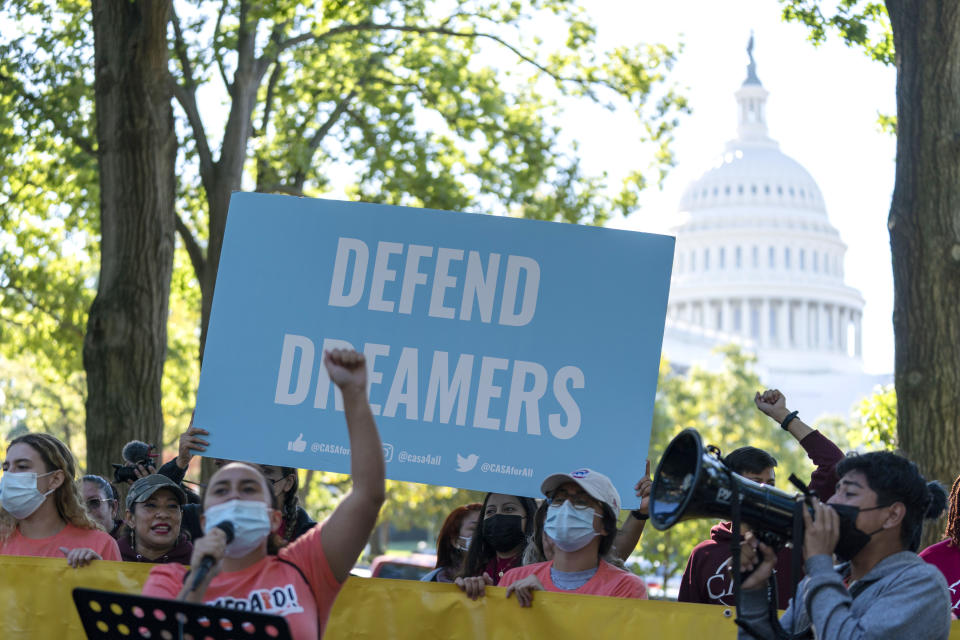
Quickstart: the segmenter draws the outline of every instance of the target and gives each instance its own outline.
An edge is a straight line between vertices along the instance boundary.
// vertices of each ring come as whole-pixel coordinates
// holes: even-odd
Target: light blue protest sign
[[[349,447],[341,400],[322,363],[322,350],[350,346],[366,354],[370,381],[369,396],[383,442],[388,478],[537,497],[540,483],[548,474],[588,467],[611,476],[627,508],[639,506],[631,488],[643,474],[651,426],[674,245],[671,237],[608,229],[471,214],[238,192],[231,200],[198,393],[195,424],[211,431],[207,455],[283,466],[349,472]]]

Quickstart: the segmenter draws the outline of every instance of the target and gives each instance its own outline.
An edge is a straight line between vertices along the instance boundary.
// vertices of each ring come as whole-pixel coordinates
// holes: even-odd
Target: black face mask
[[[861,509],[853,506],[845,505],[831,504],[827,506],[831,506],[840,516],[840,535],[834,553],[841,562],[849,562],[869,543],[873,535],[882,531],[882,527],[871,533],[867,533],[857,528],[855,524],[858,514],[862,511],[869,511],[886,507],[890,505],[881,505],[873,508]]]
[[[516,548],[524,542],[525,535],[521,525],[522,516],[518,515],[497,514],[482,520],[482,537],[495,551],[503,553]]]

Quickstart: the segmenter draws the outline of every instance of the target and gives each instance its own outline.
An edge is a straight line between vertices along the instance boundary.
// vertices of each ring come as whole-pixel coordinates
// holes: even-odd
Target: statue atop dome
[[[753,30],[751,30],[750,37],[746,48],[749,58],[749,63],[747,67],[747,77],[743,84],[745,85],[749,84],[762,85],[756,73],[756,63],[753,56],[754,40]]]

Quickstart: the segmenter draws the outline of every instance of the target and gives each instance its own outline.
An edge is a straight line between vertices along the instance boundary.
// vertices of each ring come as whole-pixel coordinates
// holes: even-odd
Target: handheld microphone
[[[203,557],[200,565],[194,578],[190,591],[195,591],[204,580],[218,560],[209,554]],[[226,537],[227,544],[230,544],[234,538],[234,525],[229,521],[222,521],[214,527],[223,531]]]
[[[154,446],[138,440],[134,440],[127,443],[122,450],[122,456],[125,461],[132,464],[141,463],[150,459],[156,455],[153,451]]]

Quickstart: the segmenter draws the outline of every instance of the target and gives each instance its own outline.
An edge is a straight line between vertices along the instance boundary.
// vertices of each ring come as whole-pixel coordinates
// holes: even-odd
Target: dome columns
[[[858,304],[835,303],[787,296],[747,296],[687,300],[671,304],[667,313],[671,319],[710,335],[722,334],[751,343],[762,349],[773,349],[832,352],[862,358],[862,314]]]

